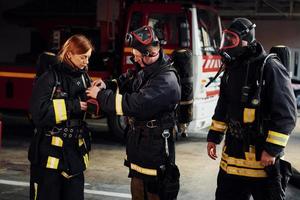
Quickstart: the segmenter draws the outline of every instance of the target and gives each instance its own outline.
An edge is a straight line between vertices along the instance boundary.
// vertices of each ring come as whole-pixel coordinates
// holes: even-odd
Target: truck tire
[[[125,141],[126,132],[128,131],[128,122],[127,117],[123,116],[113,115],[109,115],[107,118],[107,123],[111,133],[113,134],[114,138],[115,139],[119,142],[124,143]]]

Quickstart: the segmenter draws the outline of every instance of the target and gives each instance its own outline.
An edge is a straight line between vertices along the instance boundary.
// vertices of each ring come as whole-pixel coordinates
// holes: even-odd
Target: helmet
[[[139,51],[145,56],[149,56],[150,54],[149,50],[148,49],[149,46],[158,46],[160,42],[154,31],[152,27],[148,26],[144,26],[131,32],[126,34],[125,43],[126,41],[127,45]]]
[[[230,62],[234,60],[238,57],[244,54],[250,49],[256,45],[255,38],[255,29],[253,29],[257,26],[249,20],[245,18],[235,18],[231,23],[228,28],[223,31],[223,33],[220,48],[220,54],[223,58],[223,62]],[[246,41],[248,42],[247,46],[243,46],[239,44],[241,44],[241,40]]]
[[[253,29],[257,26],[249,20],[245,18],[237,18],[232,21],[228,28],[223,31],[222,39],[220,49],[222,50],[234,48],[238,46],[241,40],[244,40],[248,42],[248,44],[252,44],[255,40],[255,29]]]

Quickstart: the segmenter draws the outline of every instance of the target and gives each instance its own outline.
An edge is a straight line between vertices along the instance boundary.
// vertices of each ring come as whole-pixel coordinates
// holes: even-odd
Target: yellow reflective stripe
[[[53,102],[54,109],[56,122],[57,124],[63,122],[61,121],[67,120],[67,114],[65,100],[63,99],[54,99]]]
[[[121,95],[117,93],[115,99],[115,104],[116,114],[119,115],[124,115],[122,108],[122,95]]]
[[[264,169],[264,166],[262,166],[260,161],[252,160],[248,160],[237,158],[232,157],[228,157],[224,159],[223,160],[229,165],[234,165],[240,167],[246,167],[251,168]]]
[[[51,145],[61,147],[63,146],[63,141],[60,137],[54,136],[52,136]]]
[[[245,152],[245,156],[246,160],[256,160],[256,154],[254,153],[249,152]]]
[[[36,183],[34,183],[34,200],[38,199],[37,198],[38,186],[38,184]]]
[[[115,101],[115,106],[116,114],[119,115],[124,115],[122,108],[122,96],[123,95],[119,94],[119,89],[118,85],[117,80],[113,79],[115,80],[111,80],[116,83],[117,87]]]
[[[265,171],[264,170],[264,166],[262,166],[260,161],[256,161],[255,156],[255,147],[250,145],[249,150],[251,152],[245,152],[245,155],[246,159],[236,158],[228,156],[229,155],[224,152],[226,148],[226,147],[225,145],[223,149],[222,158],[220,164],[220,166],[226,173],[240,176],[255,177],[267,177],[267,175]]]
[[[86,168],[89,166],[89,159],[88,154],[85,154],[83,157]]]
[[[243,114],[243,122],[246,123],[250,123],[254,122],[255,118],[255,109],[249,108],[245,108]]]
[[[81,137],[78,141],[79,147],[81,147],[84,143],[83,139]]]
[[[46,168],[55,169],[59,168],[58,167],[59,159],[54,157],[48,156],[48,158]]]
[[[212,124],[210,128],[210,130],[213,130],[224,133],[227,128],[227,126],[225,122],[218,121],[214,120],[212,120]]]
[[[260,178],[267,177],[267,175],[264,169],[252,169],[242,168],[231,166],[227,166],[227,164],[223,161],[221,161],[220,167],[228,174],[236,175],[240,176],[253,177],[258,177]]]
[[[281,133],[269,130],[267,139],[266,140],[267,142],[279,145],[285,147],[288,141],[289,137],[290,136],[282,133]]]
[[[144,168],[139,166],[135,164],[132,164],[131,162],[130,167],[131,169],[140,173],[143,174],[151,176],[157,176],[157,170],[155,169]]]
[[[252,168],[263,169],[264,167],[265,166],[261,165],[261,162],[256,160],[255,157],[255,153],[245,152],[245,155],[246,159],[231,157],[227,155],[227,154],[223,152],[222,155],[222,160],[228,164],[230,165],[234,165],[240,167],[245,167]]]

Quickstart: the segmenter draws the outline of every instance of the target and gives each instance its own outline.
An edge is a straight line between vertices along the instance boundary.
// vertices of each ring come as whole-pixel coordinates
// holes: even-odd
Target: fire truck
[[[163,46],[164,52],[169,55],[176,49],[183,48],[187,48],[191,50],[192,54],[192,60],[193,74],[191,78],[193,87],[193,100],[191,101],[193,117],[191,122],[184,125],[184,132],[195,133],[199,133],[204,128],[209,126],[211,122],[211,118],[218,98],[220,81],[218,79],[207,87],[204,86],[214,77],[221,64],[220,57],[217,53],[217,47],[219,46],[221,37],[221,23],[217,11],[208,5],[186,1],[185,3],[175,2],[160,3],[158,2],[141,2],[127,3],[126,1],[112,0],[98,0],[96,8],[96,17],[84,23],[84,16],[77,20],[64,17],[61,19],[54,18],[40,19],[35,18],[34,26],[43,33],[53,33],[49,35],[52,50],[58,49],[67,37],[75,33],[81,33],[90,37],[95,46],[96,50],[91,57],[89,70],[92,78],[96,78],[100,77],[104,79],[115,77],[126,71],[134,65],[130,62],[131,53],[131,49],[124,44],[125,33],[138,28],[144,25],[149,25],[153,27],[159,27],[163,33],[167,44]],[[0,112],[5,112],[9,110],[20,110],[27,111],[31,94],[32,86],[35,75],[35,65],[33,61],[25,66],[22,64],[0,64],[0,85],[5,88],[0,90]],[[125,116],[107,115],[108,125],[112,130],[111,132],[118,138],[122,138],[127,125],[127,121]]]

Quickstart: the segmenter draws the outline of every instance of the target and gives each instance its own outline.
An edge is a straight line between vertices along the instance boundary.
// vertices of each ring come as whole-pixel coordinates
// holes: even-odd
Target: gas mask
[[[126,34],[125,42],[128,46],[138,50],[139,51],[144,55],[142,56],[147,56],[152,57],[148,49],[149,46],[157,46],[161,43],[160,42],[154,31],[152,27],[148,26],[144,26],[136,30]]]
[[[252,23],[252,22],[245,18],[236,18],[232,23],[229,27],[229,28],[223,31],[221,43],[219,52],[222,57],[223,62],[226,63],[230,63],[230,62],[235,60],[247,52],[249,48],[255,41],[254,29],[256,25]],[[248,42],[247,46],[242,46],[242,40],[246,41]]]

